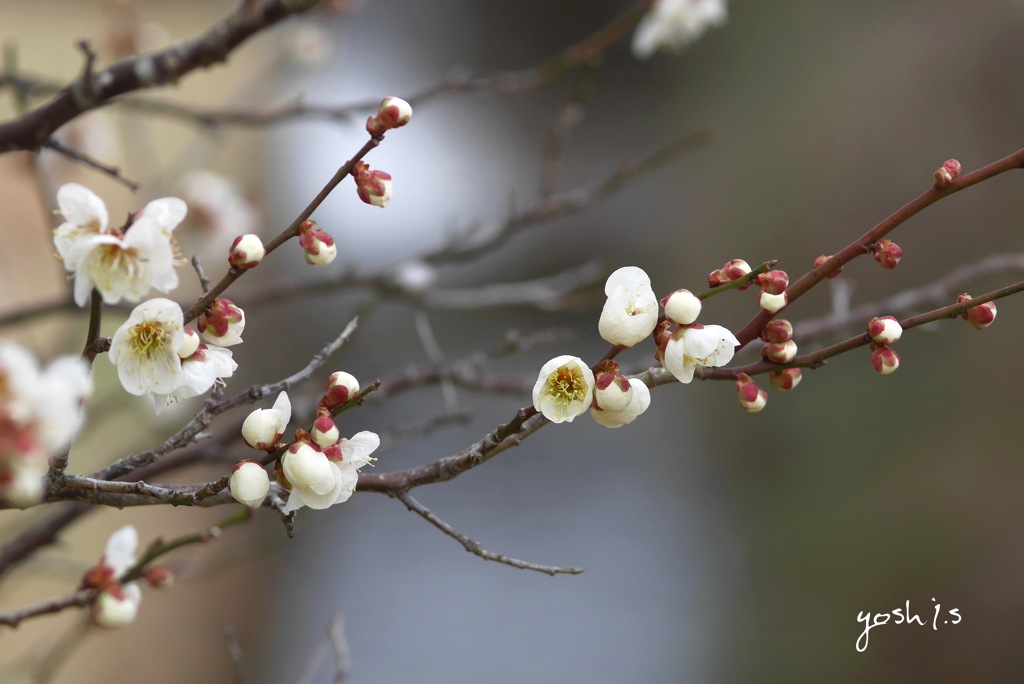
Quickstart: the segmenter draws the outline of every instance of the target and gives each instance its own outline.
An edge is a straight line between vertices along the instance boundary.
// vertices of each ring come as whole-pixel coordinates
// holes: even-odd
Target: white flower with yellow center
[[[715,325],[703,326],[697,324],[687,327],[683,327],[672,335],[665,347],[663,362],[664,367],[682,383],[688,383],[692,381],[697,366],[714,367],[724,366],[731,361],[739,342],[729,330],[721,326]]]
[[[69,184],[58,190],[58,204],[67,221],[55,231],[54,241],[67,270],[75,274],[74,299],[79,306],[85,306],[94,287],[102,294],[104,302],[113,304],[123,300],[138,302],[153,288],[167,293],[178,285],[178,277],[175,269],[175,247],[171,233],[187,212],[186,204],[178,198],[165,198],[151,201],[124,231],[107,227],[107,211],[101,199],[83,186]]]
[[[146,301],[135,308],[129,317],[113,336],[109,353],[110,361],[116,365],[121,383],[129,393],[139,396],[147,393],[160,394],[169,394],[182,384],[183,378],[182,364],[178,352],[184,339],[183,326],[183,315],[180,307],[172,301],[164,298],[157,298]]]
[[[594,373],[580,358],[569,355],[563,355],[550,360],[542,368],[533,390],[533,406],[553,423],[570,422],[577,416],[585,412],[592,405],[595,383]]]

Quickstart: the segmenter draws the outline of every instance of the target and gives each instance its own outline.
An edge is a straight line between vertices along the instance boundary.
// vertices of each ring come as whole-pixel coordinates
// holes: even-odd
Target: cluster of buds
[[[892,269],[897,266],[903,254],[902,248],[891,240],[885,239],[872,246],[873,255],[875,259],[883,268]]]
[[[412,113],[411,105],[406,101],[400,98],[391,96],[384,99],[381,103],[376,114],[367,118],[366,129],[371,136],[379,137],[389,130],[407,125],[411,119]]]
[[[746,373],[741,373],[737,375],[736,385],[739,403],[743,410],[752,413],[760,412],[765,406],[767,401],[767,392],[756,385],[756,384]]]
[[[325,232],[317,228],[317,222],[310,220],[306,220],[299,225],[299,244],[303,248],[305,261],[309,264],[318,267],[323,267],[332,263],[337,255],[337,247],[333,238]]]
[[[955,159],[949,159],[940,167],[934,172],[935,185],[940,188],[944,188],[949,186],[955,178],[959,177],[962,171],[962,167],[959,161]]]
[[[751,268],[747,262],[741,259],[734,259],[726,263],[722,267],[711,272],[708,277],[708,285],[713,288],[740,279],[751,273]],[[736,289],[744,290],[750,285],[744,284]]]
[[[258,236],[254,234],[245,234],[235,238],[230,248],[228,260],[231,267],[241,270],[245,270],[253,268],[261,262],[266,253],[264,245]]]
[[[371,170],[368,164],[361,162],[357,162],[352,169],[352,175],[356,184],[358,197],[365,203],[382,208],[386,207],[390,202],[392,194],[392,178],[390,174],[379,170]]]
[[[761,308],[773,314],[784,308],[788,303],[788,296],[786,289],[789,283],[789,278],[787,272],[780,270],[771,270],[757,276],[756,281],[762,291],[759,296],[759,304]]]
[[[893,316],[873,317],[869,322],[867,332],[871,340],[871,363],[876,372],[883,375],[890,374],[899,368],[900,358],[890,346],[899,341],[902,334],[902,327]]]
[[[820,255],[814,260],[813,267],[814,269],[818,269],[831,259],[835,255]],[[843,270],[843,267],[839,267],[829,273],[826,277],[830,278],[834,278],[841,274]]]
[[[762,356],[768,361],[782,364],[789,363],[796,356],[797,346],[793,338],[793,326],[788,320],[776,319],[769,322],[762,331],[760,337],[765,343],[761,350]]]
[[[138,544],[138,534],[134,526],[128,525],[114,532],[108,540],[104,553],[99,562],[84,574],[80,588],[96,590],[97,594],[91,613],[92,622],[98,626],[110,629],[126,626],[135,620],[141,601],[141,589],[136,581],[125,581],[125,576],[135,564],[135,555]],[[151,566],[141,573],[141,577],[150,587],[160,589],[173,585],[173,573],[163,566]]]
[[[997,312],[996,306],[994,301],[989,301],[972,307],[961,313],[960,316],[978,330],[982,330],[988,327],[994,322]],[[957,296],[957,303],[961,303],[973,299],[970,295],[965,293]]]

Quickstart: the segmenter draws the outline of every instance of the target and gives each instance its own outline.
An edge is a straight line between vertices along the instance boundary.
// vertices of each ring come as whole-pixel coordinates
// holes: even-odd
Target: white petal
[[[377,434],[369,431],[362,431],[353,436],[353,437],[342,443],[341,447],[344,463],[348,463],[355,468],[359,468],[369,463],[372,459],[370,455],[380,446],[380,439]]]
[[[605,294],[610,297],[617,289],[622,288],[628,291],[633,291],[639,289],[649,289],[651,286],[651,281],[647,273],[638,267],[630,266],[619,268],[610,275],[605,284]]]
[[[126,525],[113,533],[108,540],[104,554],[104,562],[114,570],[117,578],[135,563],[135,555],[138,545],[138,532],[132,525]]]
[[[154,221],[161,230],[168,232],[172,231],[185,217],[187,213],[187,205],[182,199],[171,197],[151,201],[144,209],[140,218],[146,218]]]
[[[57,201],[60,212],[70,223],[80,226],[88,226],[94,223],[101,232],[106,229],[108,221],[108,214],[104,202],[97,195],[87,188],[79,184],[69,183],[60,187],[57,193]]]
[[[328,462],[332,470],[331,474],[333,486],[330,490],[323,494],[319,494],[304,488],[295,488],[292,492],[292,496],[298,494],[303,503],[311,508],[319,510],[325,509],[334,504],[340,495],[344,492],[347,480],[338,465],[332,462]]]

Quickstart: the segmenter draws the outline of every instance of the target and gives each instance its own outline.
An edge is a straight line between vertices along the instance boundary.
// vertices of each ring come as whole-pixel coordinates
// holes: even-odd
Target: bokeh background
[[[390,499],[365,493],[327,512],[302,511],[293,541],[270,510],[211,544],[169,558],[179,582],[166,592],[147,591],[137,623],[118,632],[82,631],[80,616],[44,618],[0,634],[0,681],[26,681],[42,672],[54,682],[222,682],[233,677],[222,630],[235,626],[249,682],[300,681],[336,615],[344,618],[353,682],[690,682],[1019,681],[1024,659],[1018,641],[1024,622],[1020,384],[1024,303],[1002,299],[996,324],[981,334],[958,320],[915,330],[900,342],[901,370],[885,378],[871,372],[865,349],[835,359],[755,416],[739,411],[729,382],[659,387],[650,410],[631,427],[609,432],[584,417],[570,425],[549,426],[512,451],[451,482],[416,491],[417,498],[487,548],[541,563],[582,565],[585,575],[552,578],[483,562]],[[606,273],[628,263],[648,270],[658,292],[701,287],[708,272],[731,258],[776,259],[792,274],[801,274],[818,254],[834,252],[929,186],[934,168],[954,156],[970,171],[1021,147],[1024,2],[942,0],[746,2],[730,3],[729,20],[681,53],[639,61],[623,46],[607,54],[560,168],[564,188],[583,186],[691,131],[708,129],[713,141],[574,216],[537,226],[478,262],[442,268],[438,286],[470,288],[537,277],[597,259]],[[629,4],[607,1],[519,2],[372,0],[334,15],[294,22],[243,47],[225,66],[194,74],[161,96],[202,108],[267,108],[300,99],[329,105],[413,93],[453,73],[483,74],[532,66],[606,23]],[[50,244],[52,189],[74,179],[100,192],[116,217],[156,197],[179,193],[186,173],[205,168],[234,179],[259,213],[225,233],[183,226],[182,245],[201,250],[213,275],[234,233],[276,234],[365,139],[360,120],[212,130],[110,107],[65,133],[145,184],[136,196],[97,174],[42,156],[43,194],[29,156],[0,156],[0,303],[6,312],[61,297],[68,287]],[[350,182],[342,185],[315,216],[341,247],[332,273],[383,273],[471,225],[492,231],[513,211],[536,201],[544,135],[574,82],[570,78],[522,95],[446,95],[426,103],[368,159],[395,177],[395,198],[385,212],[358,202]],[[488,371],[528,379],[546,359],[565,352],[596,360],[606,347],[595,332],[600,293],[590,290],[583,306],[554,313],[518,306],[466,313],[425,309],[398,297],[377,303],[363,319],[358,337],[331,362],[366,381],[431,362],[416,332],[415,316],[425,316],[446,359],[497,346],[509,330],[573,327],[579,339],[495,363]],[[794,322],[827,313],[840,294],[859,305],[931,281],[987,255],[1023,250],[1021,178],[1007,174],[940,202],[896,231],[906,256],[894,272],[863,258],[845,269],[843,291],[821,286],[788,312]],[[84,37],[113,55],[113,36],[137,30],[156,46],[193,35],[233,9],[228,2],[77,2],[6,0],[0,8],[0,34],[23,72],[64,82],[81,68],[74,42]],[[73,526],[51,547],[0,581],[0,611],[70,591],[114,529],[131,521],[145,540],[211,525],[227,511],[149,510],[96,512]],[[304,300],[250,310],[233,391],[291,373],[373,297],[370,292],[325,290]],[[176,416],[158,420],[118,388],[110,365],[99,358],[89,426],[72,455],[73,470],[87,472],[174,430]],[[490,397],[459,390],[456,406],[472,413],[469,422],[394,445],[379,455],[382,470],[405,468],[457,452],[529,403],[529,394]],[[444,410],[442,390],[432,385],[346,415],[343,430],[391,432]],[[71,313],[2,330],[47,357],[79,348],[86,318]],[[857,653],[858,613],[888,612],[907,603],[929,626],[885,625],[871,631],[868,650]],[[751,292],[709,301],[701,320],[739,328],[756,310]],[[314,277],[295,249],[274,254],[259,285]],[[2,512],[0,533],[5,541],[47,511]],[[1010,272],[980,278],[969,291],[981,293],[1020,279]],[[930,627],[934,604],[960,610],[962,623]],[[183,482],[215,477],[225,465],[208,464],[174,476]],[[330,657],[308,681],[332,681]],[[235,298],[243,307],[255,286],[242,282]],[[624,353],[625,361],[646,362],[650,348]],[[195,292],[183,269],[182,301]],[[3,115],[17,111],[8,91]],[[247,456],[240,442],[227,459]]]

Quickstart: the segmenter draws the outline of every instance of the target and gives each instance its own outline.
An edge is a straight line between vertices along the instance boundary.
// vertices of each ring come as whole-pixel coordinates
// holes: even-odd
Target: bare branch
[[[506,555],[485,550],[479,543],[455,529],[406,492],[400,492],[392,495],[404,503],[409,510],[419,515],[447,535],[458,541],[469,552],[483,559],[505,564],[512,567],[540,572],[552,576],[559,574],[581,574],[584,569],[573,566],[546,566],[516,559]]]

